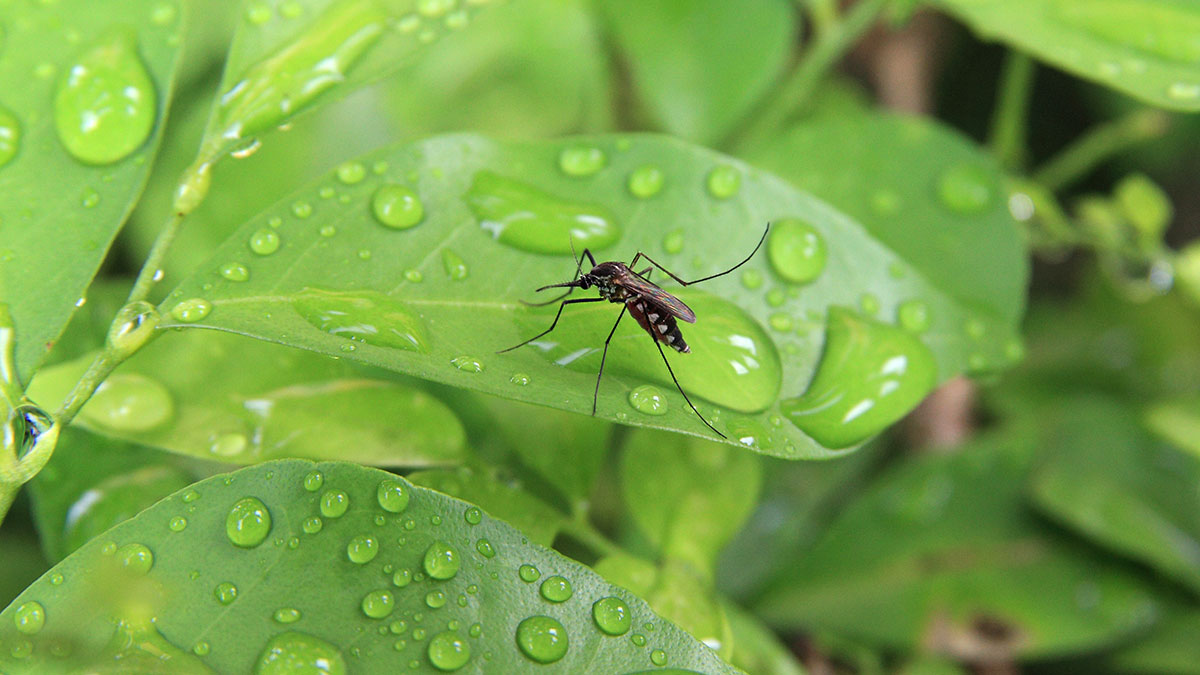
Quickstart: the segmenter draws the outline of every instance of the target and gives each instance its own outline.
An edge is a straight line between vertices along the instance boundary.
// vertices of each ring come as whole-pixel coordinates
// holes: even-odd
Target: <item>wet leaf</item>
[[[422,466],[457,463],[466,456],[464,432],[453,412],[438,400],[411,384],[380,377],[356,366],[306,352],[220,333],[195,331],[165,336],[147,346],[117,369],[82,410],[77,423],[98,433],[209,460],[248,464],[283,457],[319,457],[335,451],[338,458],[392,466]],[[29,391],[32,399],[45,403],[62,400],[93,359],[89,356],[43,370]]]
[[[179,56],[183,3],[176,0],[133,0],[108,6],[84,0],[65,0],[55,3],[23,3],[5,6],[3,56],[0,62],[0,210],[4,237],[0,249],[0,295],[10,306],[17,330],[16,365],[20,377],[27,382],[71,317],[145,183],[162,130]]]
[[[599,4],[630,71],[637,96],[660,129],[699,143],[712,143],[723,138],[784,71],[796,40],[798,11],[780,0],[746,0],[734,4],[720,0],[701,0],[685,3],[663,0],[612,0]]]
[[[1011,361],[1011,320],[958,303],[847,219],[767,174],[701,149],[661,137],[606,137],[547,142],[499,143],[474,136],[450,136],[375,152],[311,184],[244,225],[194,276],[175,290],[162,307],[172,312],[181,301],[203,299],[212,308],[208,314],[165,318],[162,326],[219,328],[343,357],[458,386],[577,412],[590,412],[603,341],[620,311],[607,303],[568,308],[556,332],[530,346],[494,355],[546,329],[554,318],[554,307],[525,308],[519,300],[542,299],[532,289],[572,277],[571,245],[593,248],[600,259],[628,259],[641,249],[682,276],[696,278],[726,270],[752,251],[768,221],[794,220],[737,273],[679,293],[701,319],[683,327],[693,353],[670,355],[676,375],[700,408],[733,441],[784,457],[816,457],[830,454],[781,415],[805,388],[820,358],[827,310],[834,305],[859,307],[861,312],[838,309],[841,352],[828,357],[825,394],[844,383],[855,394],[870,390],[871,382],[905,396],[858,401],[856,415],[873,406],[870,423],[835,439],[839,447],[852,446],[909,410],[932,382],[973,366],[999,368]],[[649,336],[626,320],[614,336],[598,401],[598,417],[714,437],[679,396]],[[888,323],[916,309],[913,338]],[[229,281],[220,272],[232,263],[247,267],[248,281]],[[815,275],[806,286],[788,283],[799,272]],[[826,246],[819,255],[804,246],[815,237]]]
[[[301,664],[331,663],[382,672],[513,671],[535,668],[535,657],[565,672],[650,670],[660,660],[672,667],[707,673],[734,673],[710,649],[651,612],[646,603],[573,561],[525,541],[521,533],[457,500],[411,484],[383,471],[348,464],[282,460],[207,479],[169,497],[81,548],[27,589],[0,617],[0,666],[10,669],[130,666],[150,656],[177,671],[204,666],[220,672],[242,672],[289,657]],[[622,632],[606,635],[593,617],[593,603],[614,596],[645,640],[639,645]],[[475,551],[481,538],[493,545],[493,558]],[[187,527],[175,532],[167,526],[175,517],[187,518]],[[41,620],[30,621],[31,603],[38,603]]]
[[[550,546],[565,520],[563,514],[535,496],[522,489],[520,484],[507,483],[491,472],[478,468],[464,467],[454,470],[430,470],[413,473],[408,478],[414,483],[478,505],[486,510],[494,517],[508,523],[522,532],[534,543],[545,546]]]
[[[1200,111],[1200,46],[1194,38],[1200,31],[1200,7],[1189,0],[1089,0],[1085,3],[1059,0],[931,0],[934,4],[967,23],[982,37],[1003,42],[1072,73],[1160,107],[1186,111]]]
[[[1114,644],[1141,631],[1158,616],[1159,603],[1149,586],[1125,566],[1102,556],[1033,516],[1023,500],[1031,439],[1022,434],[1000,433],[977,439],[946,456],[924,456],[887,473],[833,523],[820,541],[795,565],[784,570],[753,607],[773,626],[851,634],[878,647],[932,651],[970,662],[1068,655]]]
[[[733,647],[730,662],[744,671],[758,675],[803,675],[807,672],[792,653],[768,627],[752,614],[728,603],[724,603],[723,607],[730,624]]]

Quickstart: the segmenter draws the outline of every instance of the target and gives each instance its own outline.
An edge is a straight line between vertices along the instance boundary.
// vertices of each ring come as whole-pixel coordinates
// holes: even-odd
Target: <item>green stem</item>
[[[23,388],[18,379],[14,358],[15,350],[15,329],[8,303],[0,302],[0,395],[5,401],[9,409],[17,408],[24,395]]]
[[[839,21],[837,0],[803,0],[801,4],[806,5],[817,35],[825,35],[835,28]]]
[[[184,214],[173,212],[157,236],[127,298],[126,304],[143,300],[148,296],[151,290],[158,280],[158,274],[161,269],[167,252],[177,233]]]
[[[607,538],[604,534],[594,527],[586,518],[581,516],[564,522],[563,531],[587,546],[594,552],[603,556],[609,556],[620,552],[621,548]]]
[[[1020,171],[1025,158],[1027,125],[1029,104],[1035,72],[1035,62],[1022,52],[1010,51],[1005,62],[996,109],[992,122],[989,144],[991,150],[1004,167],[1012,171]]]
[[[1117,120],[1097,125],[1049,160],[1033,174],[1032,178],[1051,191],[1060,190],[1085,176],[1101,163],[1117,153],[1143,142],[1161,137],[1169,127],[1169,115],[1158,110],[1142,109],[1131,113]]]
[[[887,0],[859,0],[839,23],[820,35],[792,72],[734,137],[729,138],[722,146],[744,150],[762,142],[780,129],[793,113],[807,105],[827,73],[871,26],[886,4]]]

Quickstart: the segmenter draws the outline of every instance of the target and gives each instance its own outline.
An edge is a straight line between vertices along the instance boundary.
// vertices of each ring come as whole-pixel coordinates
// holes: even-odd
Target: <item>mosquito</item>
[[[605,342],[593,397],[592,416],[596,413],[598,393],[609,345],[627,310],[654,342],[678,390],[696,415],[715,433],[726,439],[697,409],[679,383],[663,350],[664,344],[681,353],[691,352],[677,324],[677,318],[689,323],[696,323],[696,315],[686,304],[648,279],[653,269],[657,268],[684,287],[727,275],[749,262],[761,247],[769,231],[769,222],[762,236],[752,252],[741,262],[722,272],[691,281],[685,281],[639,250],[628,265],[617,261],[598,262],[587,248],[577,260],[577,269],[571,281],[540,287],[536,292],[554,288],[568,288],[565,293],[545,302],[524,304],[535,307],[544,306],[562,301],[549,328],[533,337],[496,353],[505,353],[526,345],[554,331],[566,305],[606,301],[624,304]],[[566,299],[576,288],[586,290],[595,286],[601,297]],[[643,258],[651,265],[640,272],[633,269]],[[581,272],[584,257],[591,263],[592,269],[586,273]]]

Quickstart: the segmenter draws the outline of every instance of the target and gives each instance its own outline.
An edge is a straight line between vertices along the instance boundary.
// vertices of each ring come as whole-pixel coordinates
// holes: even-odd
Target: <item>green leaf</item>
[[[49,353],[45,364],[54,364],[82,357],[104,347],[106,337],[114,317],[126,303],[131,286],[131,280],[123,280],[96,278],[88,289],[86,303],[76,311]]]
[[[60,436],[51,460],[30,484],[33,511],[43,549],[50,560],[58,561],[110,527],[128,519],[170,494],[192,483],[195,477],[176,457],[121,441],[112,440],[69,427]],[[86,472],[76,469],[86,465]]]
[[[1003,42],[1074,74],[1163,108],[1187,111],[1200,111],[1200,47],[1194,38],[1200,31],[1200,7],[1190,0],[1090,0],[1081,3],[1068,0],[930,0],[936,5],[968,24],[984,38]]]
[[[598,4],[627,63],[637,93],[655,123],[665,131],[699,143],[713,143],[726,135],[781,75],[789,61],[798,30],[796,9],[783,0],[746,0],[734,3],[717,0],[702,0],[686,3],[669,0],[611,0]]]
[[[1012,433],[999,433],[969,442],[950,455],[921,457],[882,476],[875,486],[849,506],[798,564],[786,569],[754,606],[761,617],[776,626],[836,631],[884,648],[931,651],[968,661],[1060,656],[1111,645],[1145,628],[1157,615],[1158,602],[1146,584],[1124,565],[1103,557],[1034,517],[1023,500],[1031,439]]]
[[[929,282],[968,307],[977,307],[1015,327],[1022,315],[1029,272],[1024,241],[1007,207],[1008,189],[998,164],[976,145],[948,128],[924,118],[864,113],[823,115],[801,123],[781,137],[751,152],[749,159],[759,166],[775,172],[830,203],[861,222],[873,236],[898,253]]]
[[[1152,431],[1178,448],[1200,458],[1200,396],[1187,396],[1153,403],[1147,410],[1145,416],[1145,424]]]
[[[421,466],[456,463],[466,456],[464,432],[455,415],[440,401],[412,385],[370,373],[363,368],[310,353],[209,331],[193,331],[166,336],[148,345],[114,372],[81,411],[77,423],[98,433],[209,460],[247,464],[283,457],[323,458],[333,452],[337,458],[394,466]],[[29,391],[33,400],[48,404],[62,399],[93,360],[89,356],[43,370]]]
[[[1141,639],[1114,652],[1105,662],[1114,672],[1137,674],[1142,673],[1159,673],[1177,675],[1194,675],[1200,672],[1200,645],[1195,636],[1200,633],[1200,612],[1192,610],[1171,613],[1157,624],[1152,631]]]
[[[79,549],[24,592],[0,616],[0,643],[20,648],[0,650],[0,667],[11,670],[125,667],[153,656],[173,672],[204,666],[220,672],[244,672],[290,655],[293,665],[316,666],[320,657],[347,670],[426,672],[510,672],[539,668],[518,646],[531,633],[532,654],[554,657],[551,633],[529,629],[553,620],[566,643],[553,668],[560,672],[647,670],[663,659],[672,667],[707,673],[735,673],[709,649],[650,611],[646,603],[577,563],[526,541],[521,533],[476,511],[471,505],[409,483],[384,471],[348,464],[282,460],[207,479],[160,502]],[[645,644],[599,631],[593,618],[593,604],[604,597],[618,597]],[[495,552],[493,558],[477,553],[476,542],[487,538]],[[523,564],[537,569],[538,579],[527,583],[519,573]],[[173,532],[167,523],[185,517],[187,527]],[[454,647],[470,653],[459,665]],[[43,620],[34,620],[32,603],[38,603]],[[573,591],[564,600],[564,579]]]
[[[739,530],[757,502],[762,476],[760,459],[720,444],[680,435],[635,429],[626,441],[619,471],[622,492],[630,518],[662,556],[686,561],[711,578],[717,553]]]
[[[478,505],[485,509],[494,517],[508,523],[522,532],[534,543],[549,547],[562,526],[564,519],[563,514],[533,495],[523,490],[520,484],[503,480],[492,472],[476,468],[462,467],[455,470],[430,470],[413,473],[407,477],[414,483]]]
[[[17,331],[16,364],[19,376],[27,382],[71,317],[146,180],[161,133],[178,61],[183,2],[176,0],[133,0],[109,6],[83,0],[66,0],[56,3],[5,4],[4,58],[0,62],[0,213],[5,234],[0,250],[0,298],[10,305]]]
[[[1200,459],[1154,440],[1140,425],[1137,412],[1118,400],[1101,398],[1074,398],[1063,401],[1046,444],[1046,459],[1033,475],[1032,494],[1036,505],[1049,516],[1102,545],[1147,564],[1200,594],[1200,497],[1195,488],[1200,482]]]
[[[733,644],[733,652],[729,662],[748,673],[759,675],[804,675],[806,671],[791,652],[770,629],[752,614],[729,603],[723,603],[723,607],[730,624]]]
[[[701,319],[683,327],[693,353],[669,356],[680,382],[704,413],[732,438],[765,453],[793,458],[829,456],[829,452],[782,416],[807,401],[799,398],[817,367],[830,306],[855,306],[887,318],[919,309],[919,340],[888,324],[840,308],[829,329],[842,345],[825,360],[828,384],[868,390],[882,364],[857,357],[899,356],[906,369],[897,376],[898,395],[880,400],[830,445],[851,446],[882,429],[915,405],[935,377],[947,378],[971,363],[982,367],[1009,364],[1010,321],[958,303],[850,221],[804,193],[739,162],[666,137],[631,136],[502,143],[462,134],[374,152],[345,168],[311,184],[244,225],[195,275],[170,294],[162,326],[218,328],[327,353],[462,387],[567,410],[590,413],[602,345],[620,310],[606,303],[569,308],[556,331],[534,345],[493,356],[549,327],[555,307],[526,308],[518,301],[542,298],[533,289],[572,277],[571,246],[593,248],[600,259],[629,259],[640,249],[686,278],[723,272],[752,251],[768,220],[794,219],[737,273],[679,293]],[[598,417],[713,437],[678,393],[649,336],[625,320],[612,340],[597,406]],[[816,276],[806,286],[791,284],[768,262],[772,249],[789,280],[799,273]],[[248,281],[229,281],[220,272],[233,263],[247,266]],[[807,257],[806,236],[826,241],[828,254]]]
[[[0,574],[0,603],[7,605],[35,580],[45,572],[48,565],[39,548],[37,539],[32,527],[18,529],[16,514],[10,513],[5,521],[5,527],[0,530],[0,560],[3,560],[3,574]]]

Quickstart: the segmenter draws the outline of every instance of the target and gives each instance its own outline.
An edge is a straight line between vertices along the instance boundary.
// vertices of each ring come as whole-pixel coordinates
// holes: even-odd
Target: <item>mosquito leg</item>
[[[575,288],[573,287],[562,294],[552,299],[542,302],[535,303],[522,300],[519,301],[525,305],[531,307],[540,307],[555,303],[565,298],[571,294]]]
[[[596,261],[593,255],[590,250],[585,248],[583,251],[583,257],[585,257],[589,260],[590,264],[594,267],[596,266]],[[579,262],[582,263],[582,257]]]
[[[562,302],[550,327],[541,333],[512,347],[497,351],[497,354],[510,351],[525,345],[553,331],[564,309],[567,305],[580,303],[599,302],[604,300],[604,298],[580,298],[576,299],[566,300]]]
[[[769,231],[769,223],[760,240],[754,249],[745,259],[734,266],[722,272],[712,275],[691,281],[685,281],[652,259],[647,255],[639,251],[635,256],[629,266],[634,267],[640,259],[645,258],[645,260],[665,273],[683,286],[687,286],[720,277],[729,274],[748,262],[757,252],[762,245]]]
[[[678,390],[696,415],[715,433],[724,439],[727,437],[706,420],[694,405],[679,383],[667,359],[660,343],[652,334],[652,338],[661,355],[670,375]]]
[[[598,396],[598,391],[610,342],[614,335],[616,330],[628,307],[629,306],[623,304],[622,309],[609,335],[605,341],[601,362],[598,373],[594,392],[593,401],[592,415],[595,416]]]

